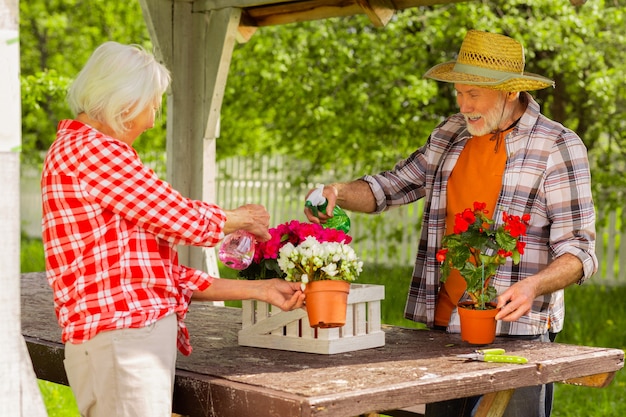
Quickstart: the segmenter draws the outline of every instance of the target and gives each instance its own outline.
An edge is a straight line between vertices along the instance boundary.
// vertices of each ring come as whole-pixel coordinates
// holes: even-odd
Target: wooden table
[[[438,332],[385,326],[386,342],[384,347],[333,355],[322,355],[237,346],[237,333],[241,325],[239,309],[194,303],[186,321],[190,331],[194,350],[191,356],[178,358],[173,411],[190,416],[241,417],[309,417],[313,416],[344,417],[401,409],[415,405],[487,393],[480,415],[499,416],[513,389],[559,381],[566,381],[582,385],[603,387],[609,384],[615,374],[624,365],[624,351],[617,349],[543,343],[497,338],[492,347],[504,347],[510,354],[526,356],[529,362],[523,365],[470,362],[454,357],[458,354],[470,352],[475,348],[462,342],[458,336]],[[52,295],[42,272],[22,275],[22,328],[38,378],[67,385],[62,363],[63,346],[60,342],[60,331],[53,312]],[[407,415],[400,412],[388,411],[384,414]]]

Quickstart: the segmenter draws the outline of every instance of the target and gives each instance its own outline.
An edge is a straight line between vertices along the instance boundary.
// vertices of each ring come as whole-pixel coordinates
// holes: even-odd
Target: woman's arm
[[[191,300],[200,301],[221,301],[244,300],[254,299],[266,302],[278,307],[285,311],[291,310],[302,307],[304,302],[304,294],[299,283],[286,281],[282,279],[256,280],[247,280],[217,279],[217,277],[205,291],[195,291]]]

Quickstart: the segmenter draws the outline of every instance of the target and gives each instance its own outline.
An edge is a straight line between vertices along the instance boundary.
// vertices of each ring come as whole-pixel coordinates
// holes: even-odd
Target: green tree
[[[349,175],[388,167],[424,143],[433,127],[446,116],[457,111],[451,85],[426,80],[421,77],[431,66],[454,58],[468,28],[493,31],[514,37],[526,46],[526,70],[550,77],[556,81],[556,88],[533,92],[548,116],[577,131],[588,147],[593,169],[596,199],[607,210],[619,205],[624,196],[623,155],[626,136],[625,52],[626,46],[624,7],[615,0],[597,0],[576,8],[564,0],[500,0],[496,1],[474,1],[450,5],[415,8],[399,12],[385,28],[375,29],[364,16],[318,21],[260,29],[248,44],[238,46],[235,52],[223,108],[222,137],[218,144],[218,153],[221,157],[234,154],[284,152],[312,163],[310,174],[347,167],[340,175]]]
[[[138,1],[123,2],[100,0],[29,0],[20,2],[20,39],[21,61],[23,155],[25,160],[34,163],[40,162],[42,152],[48,148],[54,139],[58,120],[72,116],[64,98],[70,82],[86,62],[89,56],[98,45],[109,40],[140,45],[150,51],[152,47]],[[165,140],[163,128],[146,134],[145,144],[164,144]],[[138,145],[141,150],[142,145],[139,140]]]
[[[337,179],[387,168],[423,144],[434,126],[457,109],[451,85],[422,79],[427,68],[455,57],[466,31],[471,28],[500,32],[520,40],[527,48],[527,70],[555,79],[557,88],[533,92],[548,116],[577,131],[589,148],[597,204],[607,210],[620,206],[626,184],[623,161],[626,144],[626,59],[625,7],[617,0],[594,0],[576,8],[566,0],[484,0],[399,11],[385,28],[374,28],[365,15],[262,28],[247,43],[236,46],[226,89],[217,157],[266,153],[283,153],[308,162],[301,179],[319,172],[332,172]],[[104,0],[31,0],[20,2],[22,63],[24,155],[33,160],[52,143],[57,120],[70,115],[63,98],[68,84],[96,46],[106,40],[140,44],[150,50],[150,41],[138,2],[112,2]],[[150,149],[164,151],[164,117],[156,129],[147,132],[137,144],[139,151]]]

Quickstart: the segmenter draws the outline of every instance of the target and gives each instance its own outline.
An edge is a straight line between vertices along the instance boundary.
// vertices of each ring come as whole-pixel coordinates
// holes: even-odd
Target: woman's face
[[[138,114],[138,116],[126,123],[128,130],[122,134],[118,139],[132,146],[133,142],[145,131],[154,127],[156,113],[159,109],[161,104],[161,98],[158,101],[148,106]]]

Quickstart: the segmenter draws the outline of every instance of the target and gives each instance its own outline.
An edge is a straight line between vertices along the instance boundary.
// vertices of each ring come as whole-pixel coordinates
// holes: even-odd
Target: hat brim
[[[512,92],[537,90],[554,86],[554,81],[542,76],[535,74],[526,72],[522,74],[509,73],[500,71],[497,78],[481,75],[481,67],[474,67],[473,73],[461,72],[455,70],[456,61],[450,61],[433,67],[424,74],[423,77],[445,82],[481,86],[487,88]],[[489,71],[491,76],[495,71]]]

